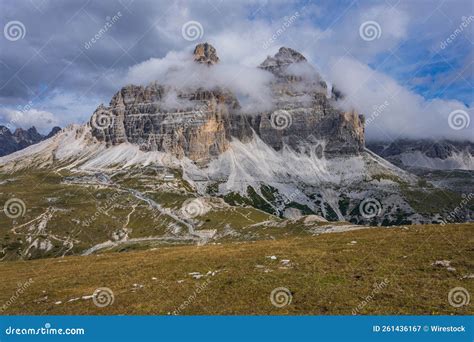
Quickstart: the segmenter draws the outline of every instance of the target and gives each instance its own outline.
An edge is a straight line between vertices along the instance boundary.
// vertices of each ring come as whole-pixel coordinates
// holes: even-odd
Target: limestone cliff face
[[[353,112],[344,113],[336,108],[333,103],[336,99],[327,97],[326,85],[317,75],[309,80],[305,78],[305,67],[310,67],[302,55],[291,49],[282,48],[274,57],[270,57],[259,67],[275,75],[272,85],[275,110],[264,113],[242,113],[237,99],[231,92],[224,89],[175,89],[154,83],[145,87],[130,85],[123,88],[115,94],[108,107],[102,105],[97,108],[90,121],[94,137],[111,145],[127,142],[139,145],[142,150],[170,152],[178,158],[187,157],[199,163],[205,163],[228,149],[231,139],[237,139],[247,142],[256,132],[262,140],[275,149],[280,150],[285,144],[295,149],[300,149],[302,144],[312,144],[323,139],[326,143],[325,151],[329,156],[335,154],[356,154],[364,148],[364,131],[362,117]],[[210,68],[219,61],[214,47],[206,43],[197,45],[194,51],[194,61],[207,64]],[[171,95],[176,97],[173,107],[164,99]]]
[[[180,158],[186,156],[195,161],[204,162],[227,150],[230,139],[227,132],[229,112],[235,110],[237,103],[232,94],[217,90],[213,91],[197,90],[191,93],[177,94],[178,98],[190,104],[186,107],[176,108],[163,107],[162,100],[165,93],[170,90],[155,84],[145,87],[129,85],[123,88],[113,97],[109,107],[100,106],[94,114],[91,120],[93,135],[111,145],[127,142],[139,145],[143,151],[160,151],[169,152]],[[103,122],[99,121],[102,116]]]
[[[335,103],[336,97],[341,96],[331,92],[331,97],[327,96],[327,86],[313,67],[307,63],[306,58],[296,51],[283,47],[274,57],[268,57],[259,67],[276,75],[273,90],[276,101],[277,110],[271,113],[262,114],[254,124],[254,128],[265,142],[278,150],[285,144],[297,150],[303,144],[322,140],[326,143],[325,152],[328,156],[342,154],[356,154],[364,149],[364,117],[354,112],[344,112],[336,108]]]
[[[198,44],[195,48],[193,55],[194,53],[194,61],[205,64],[211,65],[215,64],[219,62],[219,59],[217,55],[216,50],[213,46],[207,43],[202,43],[204,44]]]

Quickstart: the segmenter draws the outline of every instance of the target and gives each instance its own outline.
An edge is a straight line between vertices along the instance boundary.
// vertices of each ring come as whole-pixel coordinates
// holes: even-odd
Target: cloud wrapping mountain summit
[[[289,48],[282,47],[275,56],[268,58],[257,68],[242,71],[259,76],[265,81],[260,84],[254,82],[255,78],[247,79],[240,73],[234,75],[226,73],[226,67],[220,68],[214,47],[204,42],[195,48],[193,59],[189,54],[183,63],[166,64],[161,61],[151,61],[150,65],[157,67],[154,73],[146,73],[149,78],[157,80],[148,86],[128,85],[113,96],[109,107],[101,106],[96,110],[91,120],[93,136],[110,144],[129,142],[139,145],[144,151],[160,151],[169,152],[180,158],[184,156],[196,161],[207,161],[226,151],[232,138],[236,138],[244,142],[249,141],[255,133],[267,144],[278,151],[286,145],[296,150],[303,148],[305,143],[324,142],[324,152],[330,154],[357,154],[364,148],[364,134],[363,117],[352,111],[340,111],[335,107],[336,95],[328,89],[326,84],[301,54]],[[267,104],[264,108],[256,103],[243,105],[249,99],[257,101],[261,100]],[[232,82],[230,77],[245,79],[245,83]],[[212,51],[212,62],[201,52]],[[100,123],[101,119],[108,123],[104,128]],[[253,88],[246,87],[252,82]]]

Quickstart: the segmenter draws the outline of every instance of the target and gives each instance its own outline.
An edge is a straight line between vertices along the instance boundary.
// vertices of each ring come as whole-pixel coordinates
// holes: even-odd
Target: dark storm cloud
[[[149,3],[141,3],[140,6],[126,7],[134,4],[130,2],[104,1],[97,2],[83,1],[40,1],[34,5],[33,2],[2,1],[2,24],[15,20],[22,22],[26,29],[25,39],[10,41],[2,37],[0,44],[1,89],[0,98],[2,105],[15,104],[19,101],[26,101],[36,94],[42,85],[46,84],[49,90],[64,89],[84,94],[91,93],[95,95],[110,92],[111,88],[106,79],[98,76],[110,69],[124,68],[151,57],[161,57],[173,46],[167,46],[149,18],[160,17],[161,6]],[[106,27],[106,32],[93,44],[87,49],[84,45]],[[112,22],[113,18],[120,14],[119,20]],[[106,26],[109,21],[110,27]]]
[[[128,68],[154,57],[159,58],[174,49],[178,50],[189,47],[191,43],[182,38],[181,27],[186,21],[198,19],[209,31],[218,26],[225,27],[228,19],[219,14],[226,13],[229,17],[243,18],[245,5],[206,0],[189,2],[175,1],[136,1],[132,0],[106,1],[75,0],[65,1],[34,0],[5,0],[1,2],[0,21],[2,27],[13,21],[19,21],[25,28],[25,38],[9,40],[3,33],[0,37],[0,106],[9,110],[32,103],[36,108],[53,112],[63,124],[86,120],[99,102],[107,102],[122,84],[117,84],[117,75],[124,74]],[[0,114],[0,125],[10,118]],[[264,3],[261,1],[248,1],[249,5]]]
[[[403,0],[390,2],[365,1],[319,1],[255,0],[229,1],[211,0],[175,1],[131,0],[104,1],[72,0],[2,0],[0,4],[0,29],[15,21],[24,26],[26,32],[17,39],[0,32],[0,125],[19,115],[16,125],[41,124],[38,112],[63,126],[72,122],[84,122],[101,102],[107,103],[113,94],[126,82],[132,82],[130,71],[140,69],[146,76],[171,51],[190,53],[197,42],[208,41],[216,47],[222,63],[254,67],[283,46],[291,47],[303,53],[329,83],[334,82],[348,95],[346,104],[369,116],[375,107],[396,95],[390,106],[367,127],[367,137],[408,136],[438,135],[459,138],[472,137],[472,125],[462,130],[454,130],[448,124],[448,115],[453,111],[461,110],[469,120],[472,116],[472,49],[474,20],[469,0],[423,2]],[[374,20],[381,26],[380,38],[368,41],[361,39],[360,25]],[[189,21],[198,21],[204,29],[198,40],[189,41],[182,36],[182,26]],[[439,44],[454,33],[465,20],[469,25],[443,50]],[[444,67],[435,70],[434,60],[444,61]],[[21,110],[27,106],[37,111]],[[284,26],[293,17],[290,25]]]

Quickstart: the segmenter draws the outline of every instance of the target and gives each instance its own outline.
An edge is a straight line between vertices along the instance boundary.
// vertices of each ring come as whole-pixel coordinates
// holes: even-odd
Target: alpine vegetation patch
[[[361,310],[371,302],[373,301],[375,296],[379,293],[386,287],[388,286],[389,282],[388,278],[383,279],[380,283],[375,282],[373,285],[373,289],[369,295],[364,298],[352,311],[352,315],[356,315],[361,312]]]
[[[34,279],[30,278],[25,282],[24,283],[20,282],[19,281],[17,289],[13,295],[0,307],[0,314],[7,310],[11,305],[17,301],[19,297],[23,294],[30,285],[34,283]]]
[[[197,299],[198,295],[206,289],[211,282],[209,278],[204,280],[204,282],[196,286],[192,294],[182,303],[171,313],[174,315],[180,315],[182,311],[183,311],[193,303]]]
[[[99,216],[105,213],[116,206],[118,202],[117,200],[119,197],[119,193],[114,193],[112,196],[105,201],[105,205],[101,206],[99,206],[96,212],[82,223],[86,226],[89,227],[92,223],[96,221]]]
[[[89,49],[105,35],[112,27],[115,23],[119,21],[122,16],[122,14],[119,10],[116,14],[111,17],[109,16],[106,17],[106,21],[102,28],[100,28],[98,32],[88,41],[84,43],[84,47],[87,51]]]

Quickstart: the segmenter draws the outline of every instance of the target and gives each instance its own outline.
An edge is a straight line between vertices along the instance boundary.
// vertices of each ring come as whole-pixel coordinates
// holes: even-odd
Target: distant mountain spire
[[[211,65],[217,64],[219,62],[219,58],[216,53],[216,49],[210,44],[206,43],[203,43],[199,44],[195,47],[193,55],[194,55],[194,61],[204,64]]]

